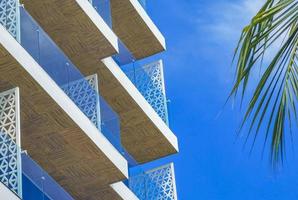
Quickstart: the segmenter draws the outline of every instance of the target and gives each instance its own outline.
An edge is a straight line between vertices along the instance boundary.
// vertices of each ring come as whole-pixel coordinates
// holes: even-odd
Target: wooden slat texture
[[[117,53],[117,51],[104,35],[100,31],[75,0],[22,0],[22,2],[29,13],[39,24],[63,51],[64,53],[74,61],[82,59],[91,60],[99,60]]]
[[[104,187],[103,187],[99,189],[98,189],[96,197],[95,197],[91,195],[89,196],[89,200],[123,200],[110,186],[106,186]]]
[[[111,4],[112,16],[113,26],[113,30],[116,34],[122,41],[132,53],[137,60],[143,58],[150,56],[165,50],[165,47],[158,39],[159,36],[154,33],[148,25],[146,21],[140,15],[136,8],[132,3],[132,1],[138,1],[136,0],[110,0]],[[156,27],[155,26],[152,22],[152,26]]]
[[[149,117],[135,101],[133,98],[115,77],[107,67],[102,62],[85,68],[80,69],[85,75],[97,73],[99,78],[99,86],[101,94],[113,109],[119,115],[121,123],[121,135],[122,143],[125,148],[135,159],[138,163],[144,163],[173,154],[177,153],[177,149],[175,149],[169,141],[149,118]]]
[[[93,142],[61,108],[19,64],[0,44],[0,92],[17,86],[20,88],[21,112],[21,120],[22,148],[28,151],[29,155],[42,167],[65,189],[76,199],[85,200],[96,199],[102,199],[97,189],[124,179],[125,177]]]

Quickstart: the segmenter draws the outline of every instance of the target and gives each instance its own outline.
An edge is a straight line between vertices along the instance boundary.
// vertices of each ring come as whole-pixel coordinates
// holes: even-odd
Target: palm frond
[[[247,123],[249,123],[249,128],[247,138],[253,134],[253,146],[262,126],[266,127],[264,146],[266,145],[268,138],[271,138],[271,156],[273,165],[283,160],[286,129],[286,124],[293,125],[292,120],[297,121],[296,105],[298,98],[298,67],[297,63],[298,59],[298,2],[295,0],[267,0],[265,4],[251,21],[249,25],[244,28],[235,51],[234,59],[237,59],[236,68],[236,79],[230,96],[235,95],[240,92],[242,101],[247,91],[247,87],[258,66],[261,67],[263,72],[258,80],[248,104],[240,130]],[[268,51],[273,51],[275,52],[268,64],[264,64],[264,57],[268,58]],[[276,50],[276,43],[280,43],[280,47]],[[259,62],[261,66],[257,65]]]

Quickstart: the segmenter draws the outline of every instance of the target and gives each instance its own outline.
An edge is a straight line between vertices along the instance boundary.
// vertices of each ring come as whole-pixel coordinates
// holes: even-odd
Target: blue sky
[[[241,29],[262,4],[261,0],[190,0],[178,1],[168,0],[156,1],[148,0],[148,12],[167,39],[167,52],[149,59],[163,58],[164,62],[167,93],[168,97],[171,101],[170,112],[171,128],[179,138],[180,150],[179,154],[153,164],[156,165],[171,161],[175,162],[178,196],[182,200],[252,200],[277,200],[298,199],[298,192],[296,188],[298,184],[297,158],[293,156],[289,157],[283,170],[276,174],[272,173],[266,160],[262,160],[257,148],[250,157],[246,149],[243,150],[241,138],[235,142],[235,133],[240,121],[239,109],[233,108],[232,102],[223,107],[233,82],[233,70],[231,63],[234,48]]]

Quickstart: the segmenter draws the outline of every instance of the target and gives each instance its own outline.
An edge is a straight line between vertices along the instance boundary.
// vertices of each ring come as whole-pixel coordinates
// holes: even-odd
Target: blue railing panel
[[[22,176],[23,184],[23,190],[26,191],[23,196],[23,200],[53,200],[48,197],[33,183],[32,183],[30,179],[29,179],[24,175]]]
[[[146,0],[138,0],[139,2],[146,11]]]
[[[47,199],[58,200],[73,200],[73,199],[55,180],[51,177],[34,161],[26,154],[24,152],[22,155],[22,167],[23,177],[25,177],[26,184],[23,184],[24,189],[23,190],[24,200],[32,200],[32,196],[36,197],[34,199],[37,200],[43,200],[43,198]],[[40,197],[37,199],[35,199],[37,197]]]
[[[98,13],[103,19],[110,28],[112,28],[112,22],[111,9],[110,0],[88,0],[92,5]]]

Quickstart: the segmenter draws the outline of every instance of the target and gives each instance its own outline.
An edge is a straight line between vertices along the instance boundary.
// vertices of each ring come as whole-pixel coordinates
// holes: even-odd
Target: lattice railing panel
[[[159,168],[152,170],[146,172],[140,175],[132,177],[129,180],[129,185],[131,190],[137,195],[140,200],[177,200],[177,196],[175,179],[174,168],[173,164],[169,164]]]
[[[63,86],[61,87],[64,91],[73,101],[80,109],[92,122],[100,131],[101,126],[100,113],[100,107],[98,91],[98,79],[96,74],[87,77],[84,79],[82,79],[70,82],[70,83]]]
[[[9,188],[20,196],[22,195],[21,190],[21,154],[19,146],[20,146],[20,123],[19,118],[20,114],[19,105],[19,92],[18,88],[9,90],[0,94],[0,181],[6,185]]]
[[[11,34],[11,35],[17,39],[19,39],[19,1],[17,0],[0,0],[0,24],[2,24]]]
[[[153,63],[134,70],[126,73],[127,75],[132,81],[147,101],[162,119],[164,122],[168,124],[168,117],[167,102],[165,90],[165,85],[164,81],[163,68],[162,61],[158,61]]]

